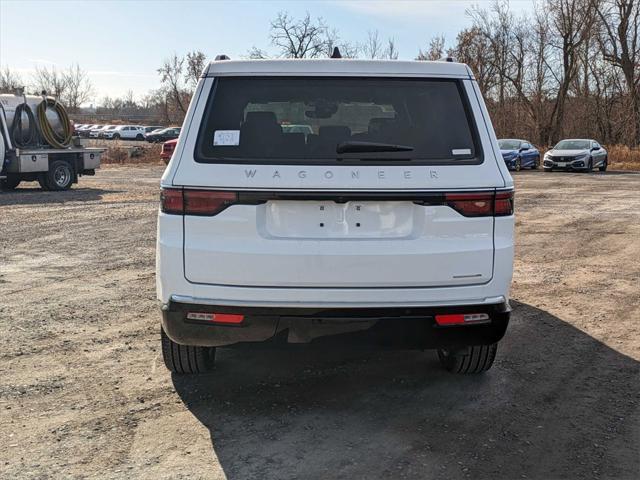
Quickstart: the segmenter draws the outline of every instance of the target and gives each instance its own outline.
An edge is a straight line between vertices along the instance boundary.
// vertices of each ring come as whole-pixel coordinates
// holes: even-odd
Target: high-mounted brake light
[[[186,318],[189,320],[205,321],[208,322],[224,324],[241,324],[244,320],[244,315],[240,314],[217,313],[207,312],[188,312]]]
[[[164,188],[161,192],[161,209],[163,213],[175,214],[211,216],[215,215],[237,201],[237,195],[235,192],[202,190]]]
[[[469,314],[444,314],[435,316],[436,323],[440,326],[455,325],[469,324],[478,323],[485,323],[490,321],[489,315],[484,313],[473,313]]]

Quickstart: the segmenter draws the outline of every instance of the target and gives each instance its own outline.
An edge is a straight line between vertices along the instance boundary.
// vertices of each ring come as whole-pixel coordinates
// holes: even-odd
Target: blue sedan
[[[509,169],[518,171],[524,168],[531,167],[529,168],[537,169],[540,164],[540,153],[531,143],[524,140],[516,139],[500,139],[498,142],[504,160],[506,165]]]

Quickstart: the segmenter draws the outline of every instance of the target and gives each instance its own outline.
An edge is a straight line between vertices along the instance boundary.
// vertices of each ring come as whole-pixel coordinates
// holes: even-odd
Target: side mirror
[[[601,147],[597,146],[595,146],[591,148],[591,151],[595,151],[600,150]]]

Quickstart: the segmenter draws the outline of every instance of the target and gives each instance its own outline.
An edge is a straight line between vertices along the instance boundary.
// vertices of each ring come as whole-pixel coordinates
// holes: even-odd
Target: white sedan
[[[578,170],[590,172],[596,167],[602,172],[606,171],[608,164],[608,153],[598,142],[592,139],[566,139],[561,141],[550,150],[545,153],[543,164],[544,171],[551,171],[555,169],[572,170]]]

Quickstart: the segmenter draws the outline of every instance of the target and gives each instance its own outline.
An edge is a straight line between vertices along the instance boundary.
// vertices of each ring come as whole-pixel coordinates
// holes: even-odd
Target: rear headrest
[[[252,112],[247,112],[244,124],[250,123],[248,124],[278,124],[277,119],[275,113],[271,111],[256,111]]]
[[[319,129],[319,134],[320,138],[337,138],[341,139],[351,137],[351,131],[349,127],[345,126],[336,126],[330,125],[328,126],[321,126]]]

